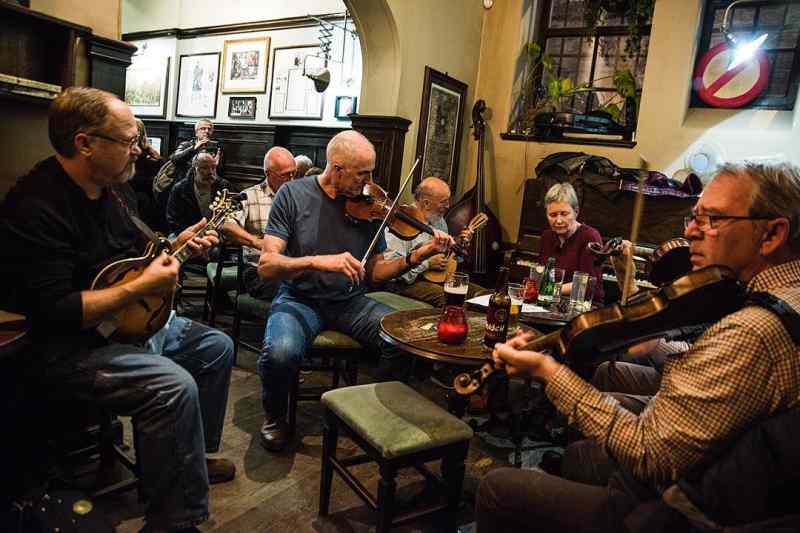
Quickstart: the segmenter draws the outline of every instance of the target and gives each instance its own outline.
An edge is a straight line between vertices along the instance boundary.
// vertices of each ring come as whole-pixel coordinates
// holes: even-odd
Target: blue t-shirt
[[[346,198],[339,196],[332,200],[324,191],[318,181],[318,176],[310,176],[286,183],[278,191],[271,209],[265,233],[279,238],[287,242],[284,254],[290,257],[337,254],[349,251],[359,262],[367,250],[379,227],[379,222],[355,222],[346,217],[345,206]],[[348,291],[350,283],[348,277],[342,273],[310,270],[287,282],[294,293],[310,299],[333,300],[344,300],[367,292],[364,282]],[[387,247],[382,231],[372,255],[383,253]]]

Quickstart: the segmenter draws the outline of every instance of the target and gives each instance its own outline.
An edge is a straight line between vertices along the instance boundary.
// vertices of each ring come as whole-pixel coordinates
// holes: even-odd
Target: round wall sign
[[[769,64],[766,55],[759,49],[753,58],[738,65],[732,69],[728,70],[728,66],[731,61],[733,52],[724,41],[712,48],[704,54],[695,70],[693,82],[695,90],[703,101],[715,107],[730,108],[736,108],[745,105],[755,99],[767,85],[769,74]]]

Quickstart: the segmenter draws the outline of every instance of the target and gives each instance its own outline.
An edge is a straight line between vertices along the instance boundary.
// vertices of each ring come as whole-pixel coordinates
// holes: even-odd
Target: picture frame
[[[349,119],[349,114],[357,112],[357,97],[353,96],[336,96],[334,114],[335,118],[342,120],[346,120]]]
[[[424,80],[416,152],[416,157],[421,157],[421,162],[414,178],[414,187],[426,176],[436,176],[447,182],[452,190],[456,190],[463,126],[464,109],[468,85],[426,65]]]
[[[220,53],[216,52],[213,53],[205,53],[181,55],[179,59],[179,65],[178,82],[175,115],[182,117],[205,118],[214,118],[216,114]]]
[[[257,37],[229,40],[224,41],[222,59],[221,93],[266,93],[266,85],[269,57],[270,37]]]
[[[163,136],[147,136],[147,143],[160,153],[161,153],[161,148],[163,144]]]
[[[142,57],[131,64],[126,70],[126,78],[124,99],[136,116],[143,117],[166,118],[167,105],[169,90],[169,73],[170,57],[154,58]]]
[[[316,92],[313,81],[302,74],[306,55],[318,57],[321,48],[317,45],[301,45],[290,47],[273,48],[272,74],[268,115],[270,119],[288,119],[321,120],[323,116],[324,94]]]
[[[230,97],[229,101],[228,118],[249,119],[255,119],[256,115],[257,97]]]

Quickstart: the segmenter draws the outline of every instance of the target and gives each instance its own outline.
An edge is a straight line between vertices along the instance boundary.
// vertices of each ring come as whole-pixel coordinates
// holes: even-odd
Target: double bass
[[[458,235],[478,214],[483,213],[487,216],[486,224],[474,234],[472,247],[468,256],[464,261],[465,271],[483,277],[490,273],[497,273],[501,259],[501,232],[499,223],[496,217],[485,204],[484,177],[485,123],[482,114],[486,108],[486,102],[481,99],[476,101],[472,109],[473,135],[478,142],[477,175],[475,185],[450,209],[445,218],[450,235]]]

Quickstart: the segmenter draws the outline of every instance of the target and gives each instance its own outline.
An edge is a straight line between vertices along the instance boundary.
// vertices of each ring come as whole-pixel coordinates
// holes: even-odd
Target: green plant
[[[605,22],[611,15],[624,17],[627,22],[628,34],[626,38],[624,51],[630,58],[638,55],[641,49],[642,29],[652,18],[655,0],[584,0],[584,18],[585,24],[590,30],[594,30]]]
[[[572,103],[573,97],[594,90],[588,83],[577,84],[570,78],[561,78],[556,75],[552,57],[541,49],[539,43],[528,43],[527,48],[527,64],[526,73],[522,86],[523,105],[517,121],[520,130],[524,131],[532,128],[537,114],[546,111],[564,111]],[[596,79],[594,83],[613,77],[615,95],[600,109],[607,112],[618,122],[624,122],[622,118],[626,106],[635,105],[638,97],[635,78],[629,70],[615,72],[612,76]]]

